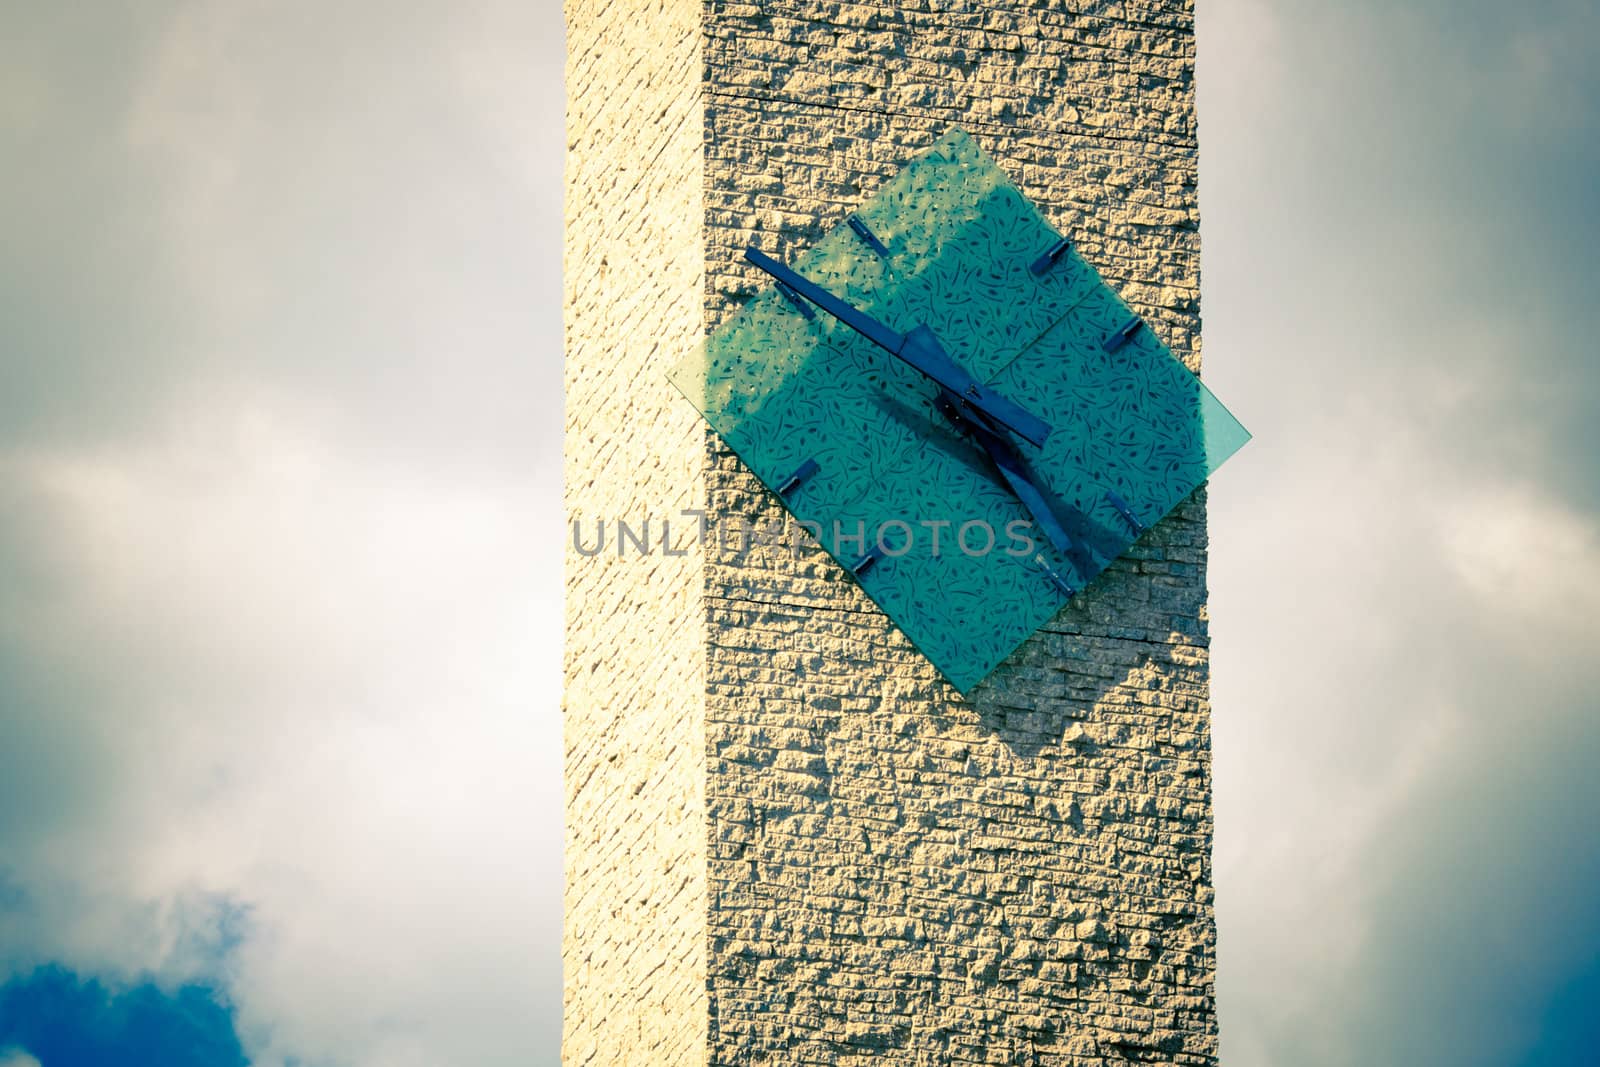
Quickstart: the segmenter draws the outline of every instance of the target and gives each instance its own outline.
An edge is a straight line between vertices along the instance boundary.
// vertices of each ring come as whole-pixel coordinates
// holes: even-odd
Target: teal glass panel
[[[761,481],[776,491],[809,460],[818,472],[785,495],[786,506],[848,571],[876,547],[875,558],[855,579],[960,691],[967,692],[1147,528],[1178,504],[1249,437],[1240,425],[1144,326],[1108,350],[1105,343],[1133,318],[1090,265],[1070,249],[1037,276],[1029,267],[1060,238],[966,134],[953,130],[881,188],[856,214],[887,251],[885,255],[842,222],[790,264],[798,273],[900,333],[927,325],[957,364],[1054,428],[1042,448],[1010,441],[1065,537],[1054,545],[976,438],[937,409],[938,386],[818,309],[808,319],[775,287],[754,297],[669,375]]]
[[[1076,508],[1119,544],[1117,556],[1137,537],[1133,521],[1146,529],[1172,510],[1248,440],[1249,434],[1205,386],[1143,325],[1109,351],[1105,343],[1134,317],[1115,295],[1102,285],[988,383],[1028,409],[1048,412],[1056,428],[1041,450],[1030,457],[1048,496],[1062,506]],[[1078,575],[1086,582],[1103,567],[1085,574],[1080,566]]]
[[[875,544],[885,553],[856,579],[864,590],[963,694],[1066,603],[1067,594],[1049,581],[1039,562],[1063,573],[1071,562],[1046,543],[1024,508],[996,476],[984,452],[948,424],[929,422],[917,452],[845,506],[818,508],[828,514],[815,516],[810,483],[790,495],[790,509],[798,516],[822,520],[820,541],[847,569]]]
[[[1076,258],[1039,277],[1028,266],[1060,237],[962,130],[951,131],[888,182],[855,213],[889,252],[879,256],[844,222],[790,264],[802,275],[903,332],[920,323],[932,328],[949,352],[980,378],[1001,367],[1083,297],[1099,280]],[[818,319],[824,332],[850,334],[849,329],[822,315]]]
[[[901,409],[920,400],[921,377],[909,368],[883,361],[881,352],[859,337],[823,331],[820,317],[809,323],[775,290],[758,295],[670,374],[671,381],[695,403],[730,446],[770,488],[783,484],[807,459],[817,462],[820,474],[808,488],[814,498],[822,485],[831,486],[827,499],[842,503],[854,492],[903,464],[905,453],[916,444],[916,434]]]

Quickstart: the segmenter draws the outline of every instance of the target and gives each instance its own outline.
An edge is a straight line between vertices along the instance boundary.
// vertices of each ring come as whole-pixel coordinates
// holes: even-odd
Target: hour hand
[[[931,329],[922,324],[903,335],[751,246],[744,251],[747,260],[826,313],[934,381],[955,397],[961,405],[975,410],[1038,447],[1042,447],[1052,429],[1047,423],[977,380],[947,354]]]
[[[1091,520],[1068,502],[1058,499],[1053,507],[1045,492],[1035,481],[1010,441],[980,415],[959,409],[956,398],[942,389],[935,406],[952,424],[972,437],[988,457],[1004,482],[1051,544],[1066,556],[1080,576],[1092,576],[1098,569],[1091,553],[1097,554],[1108,562],[1120,554],[1120,547]],[[1064,524],[1054,512],[1058,508],[1068,516]]]
[[[1059,550],[1073,558],[1075,567],[1079,565],[1079,549],[1054,516],[1043,493],[1034,483],[1009,442],[980,416],[975,417],[960,410],[957,399],[947,390],[941,390],[935,406],[951,423],[974,438],[998,471],[1005,483],[1022,504],[1049,541]]]

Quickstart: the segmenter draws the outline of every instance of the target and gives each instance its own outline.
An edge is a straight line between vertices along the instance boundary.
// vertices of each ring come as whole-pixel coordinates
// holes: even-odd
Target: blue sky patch
[[[184,985],[168,994],[151,983],[116,992],[92,978],[86,980],[65,969],[50,965],[0,987],[0,1049],[21,1049],[38,1059],[44,1067],[100,1067],[113,1063],[126,1067],[244,1067],[247,1063],[234,1028],[233,1012],[219,992],[203,985]]]

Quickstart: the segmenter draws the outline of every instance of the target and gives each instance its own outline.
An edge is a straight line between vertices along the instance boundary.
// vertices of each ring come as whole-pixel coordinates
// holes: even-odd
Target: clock
[[[772,281],[668,374],[728,445],[962,694],[970,690],[1248,440],[1249,433],[1126,305],[963,131],[953,128],[810,249],[787,263],[752,246],[744,255]]]

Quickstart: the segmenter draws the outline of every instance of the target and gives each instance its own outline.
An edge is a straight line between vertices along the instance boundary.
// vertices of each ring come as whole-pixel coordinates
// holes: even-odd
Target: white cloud
[[[1600,925],[1577,889],[1600,860],[1588,836],[1568,828],[1600,803],[1576,756],[1599,743],[1586,671],[1600,580],[1592,436],[1592,365],[1581,345],[1595,304],[1569,284],[1582,270],[1546,232],[1565,229],[1563,182],[1590,169],[1578,154],[1539,133],[1594,67],[1502,50],[1502,37],[1572,50],[1589,12],[1544,10],[1542,20],[1491,5],[1291,6],[1220,2],[1199,9],[1207,375],[1257,437],[1210,487],[1220,1001],[1224,1061],[1241,1067],[1286,1062],[1498,1063],[1516,1059],[1575,960],[1561,944]]]
[[[560,622],[560,10],[511,3],[460,9],[257,4],[107,11],[93,33],[68,14],[31,21],[26,42],[0,43],[4,82],[29,91],[0,107],[0,146],[38,160],[0,209],[11,234],[0,277],[26,280],[0,308],[0,345],[14,389],[0,398],[0,728],[0,978],[50,960],[105,981],[214,981],[232,998],[246,1050],[257,1064],[555,1063],[560,1012]]]
[[[1514,617],[1518,626],[1536,626],[1544,636],[1580,632],[1600,615],[1600,533],[1592,517],[1580,514],[1531,485],[1470,486],[1437,517],[1440,550],[1462,584],[1476,596],[1478,611]]]
[[[215,396],[193,423],[132,453],[28,456],[4,472],[51,516],[39,546],[74,583],[20,639],[37,658],[92,680],[92,707],[33,707],[32,715],[68,714],[112,759],[71,786],[94,805],[9,857],[37,907],[25,956],[128,977],[150,968],[168,982],[214,972],[218,934],[182,937],[183,924],[225,922],[218,899],[245,906],[244,940],[223,964],[249,1052],[263,1065],[298,1057],[362,1064],[436,1061],[443,1050],[472,1063],[525,1062],[550,1041],[524,1024],[537,1002],[557,996],[552,915],[559,913],[558,822],[535,817],[560,805],[556,693],[559,604],[550,571],[559,542],[534,489],[518,483],[462,485],[352,457],[260,398]]]

